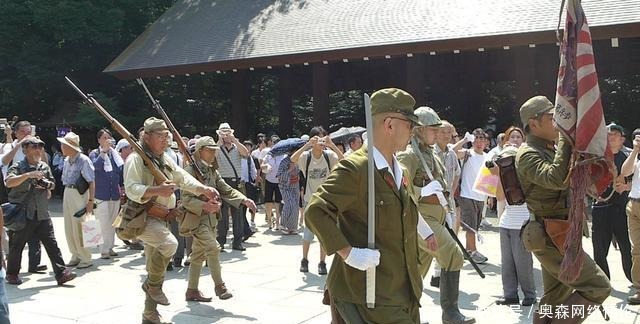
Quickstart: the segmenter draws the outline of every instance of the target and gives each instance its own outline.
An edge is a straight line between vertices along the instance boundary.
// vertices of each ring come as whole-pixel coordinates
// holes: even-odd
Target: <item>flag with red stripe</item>
[[[611,182],[613,175],[611,170],[613,157],[608,145],[607,134],[596,69],[591,36],[585,15],[579,0],[567,0],[565,27],[561,46],[554,119],[559,129],[571,142],[574,148],[573,163],[570,176],[571,199],[569,217],[570,226],[564,246],[565,254],[561,265],[560,279],[571,282],[579,277],[585,254],[581,246],[581,241],[585,209],[584,198],[590,188],[591,194],[600,195]]]

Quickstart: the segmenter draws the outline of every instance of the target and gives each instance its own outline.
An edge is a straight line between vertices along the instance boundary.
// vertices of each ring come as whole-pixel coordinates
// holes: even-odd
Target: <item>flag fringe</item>
[[[590,178],[590,163],[577,163],[572,167],[570,184],[571,192],[570,203],[571,205],[568,220],[570,223],[570,228],[564,246],[565,253],[560,267],[559,280],[566,282],[572,283],[579,277],[585,257],[585,253],[582,249],[582,243],[583,229],[585,217],[585,199]]]

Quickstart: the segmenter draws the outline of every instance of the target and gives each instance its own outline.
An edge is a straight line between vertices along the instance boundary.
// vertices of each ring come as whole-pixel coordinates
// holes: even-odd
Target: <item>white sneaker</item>
[[[477,251],[475,251],[470,254],[470,255],[473,261],[477,264],[483,264],[488,261],[488,258],[483,255]]]
[[[485,227],[492,227],[492,224],[488,221],[485,219],[483,219],[481,223],[482,226]]]

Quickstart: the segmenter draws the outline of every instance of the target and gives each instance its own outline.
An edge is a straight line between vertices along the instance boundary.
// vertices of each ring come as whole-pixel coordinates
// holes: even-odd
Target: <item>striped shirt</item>
[[[506,204],[503,214],[500,218],[499,227],[507,229],[520,229],[526,221],[530,219],[530,215],[526,203],[521,205],[512,205]]]
[[[240,178],[241,168],[242,168],[241,164],[242,158],[238,149],[233,143],[231,149],[227,149],[227,147],[223,144],[218,151],[216,149],[216,158],[219,166],[218,171],[222,178]],[[224,150],[229,158],[228,160],[223,151]],[[229,163],[229,159],[233,165]]]

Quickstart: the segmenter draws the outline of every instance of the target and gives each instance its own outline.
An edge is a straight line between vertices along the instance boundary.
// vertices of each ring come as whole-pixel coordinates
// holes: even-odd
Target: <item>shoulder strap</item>
[[[323,152],[322,150],[323,156],[326,162],[329,169],[330,171],[332,168],[332,166],[331,166],[328,154],[324,149]]]
[[[230,159],[226,151],[226,148],[223,146],[220,148],[227,161],[228,161],[232,168],[234,172],[236,180],[237,179],[239,178],[238,175],[237,171],[234,165]]]

